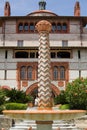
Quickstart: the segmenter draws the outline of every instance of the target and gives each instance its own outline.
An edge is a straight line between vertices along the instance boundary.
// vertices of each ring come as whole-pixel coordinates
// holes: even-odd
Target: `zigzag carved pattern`
[[[51,87],[50,72],[50,54],[49,49],[50,51],[49,43],[49,39],[48,34],[42,33],[40,35],[40,40],[39,38],[40,43],[39,50],[39,54],[38,69],[38,89],[39,103],[39,107],[43,108],[47,107],[51,107],[51,93],[52,95],[51,91]]]

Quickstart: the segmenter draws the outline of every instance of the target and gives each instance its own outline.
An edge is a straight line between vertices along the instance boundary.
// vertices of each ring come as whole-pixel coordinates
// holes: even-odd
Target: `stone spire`
[[[46,8],[46,2],[44,0],[40,0],[39,5],[39,10],[45,10]]]
[[[11,12],[10,11],[10,6],[9,2],[7,2],[5,3],[4,12],[4,16],[10,16]]]
[[[80,16],[80,5],[78,1],[75,3],[74,12],[74,16]]]

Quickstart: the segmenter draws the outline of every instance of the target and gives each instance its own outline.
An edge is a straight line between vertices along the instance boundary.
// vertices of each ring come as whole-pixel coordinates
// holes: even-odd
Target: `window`
[[[7,59],[8,51],[6,49],[5,54],[5,59]]]
[[[29,22],[28,20],[24,21],[20,21],[22,22],[18,23],[17,28],[19,29],[17,29],[19,33],[31,33],[36,32],[34,33],[38,32],[35,27],[35,24],[36,26],[37,22],[32,22],[34,21]],[[52,23],[51,21],[52,27],[51,33],[55,32],[56,33],[67,33],[69,31],[68,28],[69,25],[67,24],[68,22],[67,21],[63,21],[63,24],[62,21],[58,21],[56,24],[56,21],[53,21]]]
[[[80,59],[81,58],[80,51],[79,49],[78,51],[78,59]]]
[[[20,73],[20,78],[19,76],[20,80],[28,80],[26,81],[30,80],[28,81],[37,80],[38,75],[38,71],[37,62],[36,65],[33,66],[32,64],[34,63],[30,63],[26,62],[26,64],[24,61],[24,65],[23,65],[22,61],[21,63],[17,63],[19,64],[18,69]]]
[[[58,23],[57,26],[57,30],[60,31],[61,31],[62,27],[61,28],[61,23]]]
[[[27,52],[19,51],[21,52],[16,52],[15,54],[15,58],[28,58],[28,53]]]
[[[54,66],[53,69],[53,80],[64,80],[65,78],[65,67],[63,66]]]
[[[62,28],[63,31],[66,31],[67,29],[67,24],[65,23],[63,23]]]
[[[20,78],[24,80],[25,78],[26,80],[26,67],[24,66],[22,66],[20,70]]]
[[[62,66],[60,66],[60,79],[65,79],[65,68]]]
[[[36,58],[38,58],[38,52],[36,52]]]
[[[20,31],[23,31],[23,23],[20,23],[18,27],[19,32]]]
[[[19,47],[23,47],[23,40],[18,40],[17,43],[18,48]]]
[[[38,58],[38,50],[36,49],[26,49],[28,50],[20,48],[18,51],[18,49],[14,51],[14,58]]]
[[[30,31],[34,31],[35,29],[34,24],[32,23],[30,23],[30,29],[29,27]]]
[[[81,70],[79,70],[79,78],[81,78]]]
[[[25,23],[24,26],[24,31],[28,31],[29,29],[28,23]]]
[[[54,80],[58,80],[58,67],[56,65],[53,70],[53,78]]]
[[[7,78],[7,70],[5,70],[4,73],[4,80],[8,79]]]
[[[30,58],[35,58],[35,52],[30,52]]]
[[[68,41],[66,40],[62,40],[62,45],[63,47],[67,47],[68,45]]]
[[[52,31],[55,32],[56,30],[56,24],[54,22],[52,25]]]
[[[33,70],[31,66],[29,66],[27,70],[29,70],[27,72],[27,76],[29,80],[32,80],[32,70]]]
[[[51,58],[56,58],[56,53],[55,52],[51,52]]]
[[[57,57],[60,58],[70,58],[70,52],[60,51],[57,53]]]

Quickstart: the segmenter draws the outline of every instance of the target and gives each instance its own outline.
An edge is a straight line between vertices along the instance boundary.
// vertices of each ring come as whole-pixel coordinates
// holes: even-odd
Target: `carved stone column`
[[[40,36],[39,39],[40,44],[39,47],[39,54],[38,69],[38,95],[39,101],[38,108],[41,109],[51,109],[52,105],[52,99],[51,101],[52,95],[51,85],[50,72],[50,50],[49,37],[49,33],[51,30],[51,25],[48,21],[44,20],[43,20],[39,22],[38,22],[36,26],[36,28],[38,31]]]

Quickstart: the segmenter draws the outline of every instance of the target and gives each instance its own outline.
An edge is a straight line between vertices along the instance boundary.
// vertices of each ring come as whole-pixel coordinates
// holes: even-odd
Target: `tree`
[[[82,79],[79,78],[77,79],[72,82],[67,84],[66,89],[65,93],[66,91],[66,99],[67,101],[70,105],[71,109],[87,109],[87,78],[80,78]]]

